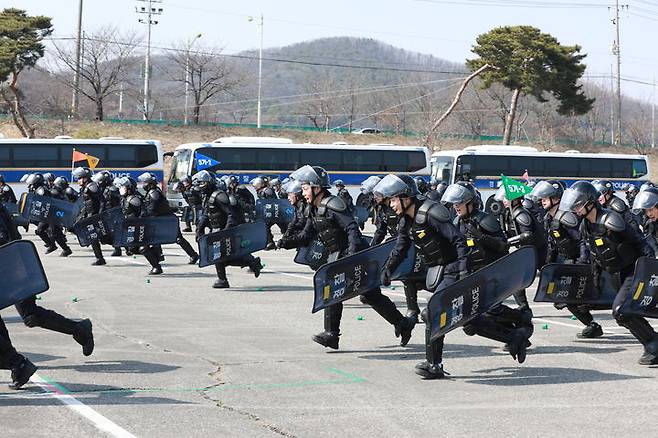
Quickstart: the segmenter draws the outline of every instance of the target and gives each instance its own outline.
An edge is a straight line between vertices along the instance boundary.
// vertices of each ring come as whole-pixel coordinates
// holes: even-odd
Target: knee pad
[[[421,318],[424,323],[428,323],[429,319],[428,312],[427,308],[424,308],[421,312],[420,314]]]

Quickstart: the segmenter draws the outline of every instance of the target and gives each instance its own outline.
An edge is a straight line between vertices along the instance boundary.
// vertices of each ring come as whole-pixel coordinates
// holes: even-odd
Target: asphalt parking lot
[[[603,338],[592,340],[575,339],[582,327],[567,314],[545,303],[534,304],[535,331],[526,362],[520,366],[494,342],[455,331],[447,335],[444,362],[449,379],[425,382],[413,373],[414,364],[424,359],[423,326],[418,326],[408,347],[400,347],[391,326],[358,300],[349,301],[344,309],[340,350],[331,352],[310,341],[310,336],[322,329],[322,314],[312,315],[312,270],[292,262],[294,251],[259,252],[266,268],[258,280],[249,271],[228,267],[231,290],[213,290],[214,269],[186,265],[187,258],[178,246],[165,246],[164,275],[149,278],[147,263],[141,256],[108,257],[112,248],[106,247],[107,266],[91,267],[92,251],[73,244],[74,254],[67,259],[43,254],[43,246],[36,241],[52,288],[37,303],[74,318],[92,318],[97,347],[93,355],[85,358],[72,338],[37,328],[27,329],[12,308],[1,311],[16,347],[40,367],[36,376],[21,392],[8,390],[9,371],[0,371],[0,420],[4,436],[18,437],[55,436],[233,437],[436,436],[520,436],[549,437],[656,436],[655,412],[658,407],[658,368],[637,365],[642,348],[625,330],[617,327],[608,312],[595,312],[606,333]],[[384,290],[404,312],[404,296],[400,283]]]

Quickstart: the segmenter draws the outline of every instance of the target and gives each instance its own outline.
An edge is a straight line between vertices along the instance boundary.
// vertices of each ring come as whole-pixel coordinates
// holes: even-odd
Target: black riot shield
[[[534,300],[536,302],[547,302],[580,305],[594,305],[601,307],[611,306],[620,286],[618,276],[603,271],[600,277],[600,284],[598,288],[594,287],[591,265],[577,264],[549,264],[541,268],[539,282]]]
[[[652,318],[658,318],[658,260],[646,257],[642,257],[637,260],[631,288],[632,295],[623,303],[618,312],[624,315],[633,315]]]
[[[199,250],[199,267],[203,267],[223,262],[227,262],[247,255],[265,248],[267,244],[267,234],[265,222],[260,221],[250,223],[246,223],[223,230],[204,235],[198,240]]]
[[[113,246],[118,247],[130,247],[174,243],[177,239],[179,231],[179,220],[174,214],[165,216],[136,218],[129,218],[121,217],[115,224],[113,232],[114,237]]]
[[[438,291],[431,296],[427,306],[430,324],[431,338],[433,340],[467,323],[479,315],[488,311],[514,293],[531,285],[535,277],[536,269],[536,252],[534,247],[525,246],[503,257],[468,276],[445,288]]]
[[[328,254],[324,246],[321,241],[314,239],[308,246],[300,247],[298,249],[294,261],[296,263],[309,266],[314,271],[327,262]]]
[[[366,207],[358,205],[357,204],[354,208],[354,217],[358,225],[364,224],[367,220],[369,216],[370,212]]]
[[[287,199],[258,199],[256,202],[256,220],[261,220],[267,225],[275,224],[286,225],[294,219],[295,212],[294,208]]]
[[[42,265],[35,247],[31,241],[23,240],[17,240],[0,247],[0,278],[2,278],[2,287],[0,287],[0,309],[6,308],[23,300],[46,291],[50,288]]]
[[[21,215],[19,211],[18,204],[12,203],[5,203],[4,206],[10,215],[13,221],[16,226],[24,226],[30,223],[29,221]]]
[[[83,206],[83,201],[80,199],[74,203],[64,200],[37,195],[33,193],[29,193],[21,197],[19,204],[19,210],[23,218],[33,221],[40,222],[44,222],[54,225],[60,225],[68,229],[74,225]]]
[[[371,247],[352,255],[327,264],[318,269],[314,276],[314,288],[315,294],[312,312],[314,313],[327,307],[355,297],[381,285],[380,279],[381,271],[396,243],[395,238],[378,245]],[[407,278],[413,273],[416,258],[413,247],[398,268],[391,275],[392,280]]]
[[[73,227],[73,232],[78,239],[80,246],[85,247],[90,245],[94,242],[99,241],[103,243],[111,243],[113,239],[113,233],[115,225],[122,220],[123,214],[120,207],[116,207],[97,214],[80,220],[75,223]]]

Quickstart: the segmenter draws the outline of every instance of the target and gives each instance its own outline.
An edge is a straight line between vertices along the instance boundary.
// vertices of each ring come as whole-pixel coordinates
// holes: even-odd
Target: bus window
[[[302,162],[311,164],[313,166],[322,166],[325,170],[334,172],[343,170],[343,155],[346,151],[336,151],[324,149],[306,149],[301,151],[300,156]]]
[[[10,157],[11,147],[8,145],[0,145],[0,166],[3,167],[10,167],[11,165],[11,155]]]
[[[61,163],[58,148],[46,145],[26,144],[14,147],[13,161],[15,167],[40,167],[51,168],[60,167]]]
[[[350,168],[356,171],[366,171],[379,172],[383,171],[382,155],[381,151],[365,150],[351,150],[346,152],[348,153]]]
[[[630,177],[634,178],[638,178],[647,175],[647,166],[646,161],[642,160],[632,160],[632,164],[631,175]]]

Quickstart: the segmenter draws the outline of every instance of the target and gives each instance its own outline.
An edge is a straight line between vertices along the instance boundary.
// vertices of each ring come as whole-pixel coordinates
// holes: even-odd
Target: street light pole
[[[144,88],[143,111],[143,119],[148,121],[149,117],[149,90],[150,68],[150,56],[151,34],[152,25],[158,25],[158,20],[152,20],[152,15],[161,15],[164,9],[152,7],[154,3],[162,3],[162,0],[137,0],[146,4],[148,6],[136,7],[136,12],[139,14],[145,14],[148,18],[137,20],[141,23],[147,25],[147,45],[145,57],[144,78]]]
[[[190,55],[190,51],[194,42],[203,35],[199,32],[192,41],[188,43],[186,55],[185,70],[185,98],[184,121],[184,125],[188,125],[188,111],[189,93],[190,71],[189,65],[190,59],[189,60]]]
[[[78,17],[76,40],[75,63],[74,84],[71,111],[71,117],[77,117],[78,114],[79,104],[80,70],[81,64],[81,44],[82,26],[82,22],[83,0],[79,0]]]
[[[263,15],[262,12],[260,17],[259,32],[260,39],[259,54],[259,60],[258,83],[258,91],[257,114],[257,128],[260,129],[261,127],[261,103],[262,81],[262,65],[263,43]]]

